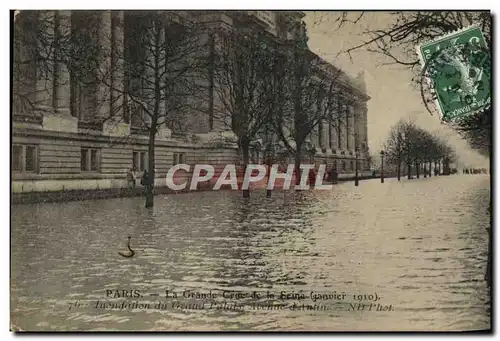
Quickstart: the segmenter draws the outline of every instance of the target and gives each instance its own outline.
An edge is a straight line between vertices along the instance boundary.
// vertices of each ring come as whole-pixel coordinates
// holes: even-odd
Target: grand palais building
[[[140,127],[141,121],[124,111],[117,114],[121,120],[103,120],[112,111],[120,110],[113,89],[102,83],[94,90],[76,85],[73,77],[63,63],[56,62],[49,72],[30,60],[47,51],[36,51],[38,45],[29,38],[30,34],[14,34],[13,95],[11,118],[12,126],[12,193],[44,192],[49,191],[119,188],[127,186],[127,171],[133,167],[140,174],[148,165],[148,136]],[[354,173],[356,154],[358,150],[359,169],[366,171],[370,168],[367,138],[367,94],[362,77],[353,78],[343,73],[338,80],[350,104],[340,109],[341,124],[321,123],[307,140],[314,148],[313,158],[316,164],[326,163],[329,167],[335,167],[340,175],[348,176]],[[162,186],[169,168],[178,163],[223,165],[231,163],[242,164],[241,154],[236,144],[227,142],[233,134],[228,126],[220,123],[213,115],[200,115],[194,113],[185,119],[191,120],[189,133],[179,137],[167,123],[158,129],[155,154],[155,166],[157,185]],[[126,53],[129,46],[118,28],[120,24],[133,25],[130,11],[38,11],[36,15],[50,19],[37,26],[32,19],[33,12],[19,12],[14,15],[15,33],[45,30],[53,36],[72,34],[82,34],[82,30],[89,30],[88,34],[99,46]],[[178,12],[178,16],[189,16],[195,20],[209,22],[214,29],[222,27],[228,30],[243,26],[264,28],[277,39],[296,39],[295,35],[305,13],[293,11],[206,11],[202,12]],[[255,147],[250,155],[253,163],[263,163],[262,147]],[[63,47],[53,46],[54,54]],[[111,82],[121,77],[110,75]],[[32,105],[19,105],[21,101]]]

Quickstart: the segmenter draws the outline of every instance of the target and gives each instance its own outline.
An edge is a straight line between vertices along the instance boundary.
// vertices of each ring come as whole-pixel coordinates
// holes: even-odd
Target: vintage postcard
[[[492,240],[491,236],[492,64],[491,56],[492,20],[490,11],[396,11],[160,10],[11,10],[11,221],[10,328],[12,332],[58,331],[327,331],[491,331]]]

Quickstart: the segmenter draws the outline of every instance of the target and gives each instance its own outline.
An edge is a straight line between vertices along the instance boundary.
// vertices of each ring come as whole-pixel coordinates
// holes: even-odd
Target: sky
[[[409,69],[401,66],[391,65],[381,65],[389,61],[385,57],[368,51],[364,49],[351,53],[351,58],[343,51],[364,41],[368,38],[362,34],[366,28],[380,28],[386,26],[391,18],[387,12],[365,12],[361,20],[355,25],[350,24],[339,29],[334,21],[338,16],[340,12],[330,12],[308,11],[304,19],[307,25],[309,38],[309,48],[324,59],[343,69],[349,76],[356,77],[362,70],[364,73],[367,92],[371,98],[368,103],[368,139],[371,155],[378,155],[388,134],[390,128],[401,118],[411,120],[421,127],[429,131],[445,138],[456,151],[458,165],[474,167],[489,167],[489,160],[470,148],[468,144],[453,130],[442,123],[437,113],[431,115],[425,107],[420,96],[420,92],[411,81],[414,73]],[[351,13],[355,18],[357,13]]]

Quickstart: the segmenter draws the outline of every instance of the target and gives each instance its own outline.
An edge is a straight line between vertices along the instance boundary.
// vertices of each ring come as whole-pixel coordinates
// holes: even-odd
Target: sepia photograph
[[[488,10],[229,10],[101,9],[97,10],[11,9],[10,14],[10,332],[44,332],[492,332],[492,290],[493,274],[492,201],[493,144],[492,107],[492,12]]]

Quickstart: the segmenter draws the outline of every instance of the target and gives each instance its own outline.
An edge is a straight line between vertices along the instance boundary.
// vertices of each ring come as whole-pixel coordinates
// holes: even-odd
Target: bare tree
[[[403,135],[406,129],[408,122],[401,120],[390,129],[388,138],[385,142],[384,147],[387,162],[393,164],[397,164],[397,175],[398,181],[400,181],[401,175],[401,167],[404,155],[405,148],[404,143]]]
[[[13,52],[12,75],[13,79],[12,96],[13,110],[16,115],[23,114],[34,110],[36,103],[36,88],[37,64],[42,64],[38,55],[37,43],[38,27],[38,17],[36,11],[17,11],[16,13],[12,12],[13,28]],[[47,67],[44,68],[40,67],[41,70],[47,70]]]
[[[275,114],[274,127],[277,136],[286,149],[294,158],[296,183],[300,183],[300,166],[303,156],[307,151],[307,142],[313,132],[317,129],[323,129],[322,123],[327,122],[338,127],[341,112],[344,113],[352,102],[350,98],[341,94],[343,90],[339,82],[342,75],[341,70],[329,65],[314,54],[307,47],[307,38],[304,25],[302,27],[301,39],[294,40],[288,47],[288,57],[286,67],[286,87],[289,97],[288,104]]]
[[[12,72],[13,82],[12,102],[14,111],[17,116],[35,116],[58,109],[59,106],[57,88],[63,86],[69,86],[70,79],[63,77],[63,68],[69,68],[80,63],[89,64],[96,51],[91,49],[92,45],[83,40],[73,44],[77,38],[71,36],[71,29],[67,22],[67,11],[31,10],[13,11],[13,68]],[[75,50],[76,45],[79,49]]]
[[[432,169],[432,165],[433,161],[435,170],[442,160],[444,164],[452,162],[455,158],[454,150],[442,139],[417,126],[412,121],[400,120],[391,129],[388,137],[385,143],[386,156],[389,163],[396,164],[398,169],[398,180],[400,180],[401,172],[401,165],[404,161],[407,167],[407,175],[409,180],[411,176],[412,165],[414,165],[417,178],[420,178],[420,168],[424,164],[424,175],[427,171],[427,163],[429,163],[429,173]]]
[[[416,149],[415,141],[418,135],[416,127],[412,121],[400,120],[390,131],[389,136],[385,144],[387,158],[388,162],[396,163],[398,170],[398,180],[400,180],[402,163],[404,162],[407,168],[407,176],[409,180],[411,177],[411,168],[415,155],[419,152]]]
[[[250,160],[250,146],[270,130],[271,115],[280,107],[284,94],[282,90],[283,79],[280,66],[281,61],[278,43],[269,37],[265,31],[254,29],[235,28],[230,32],[219,32],[211,37],[214,45],[217,59],[213,73],[214,77],[214,90],[217,95],[216,106],[217,118],[233,131],[236,136],[238,146],[242,153],[244,169],[246,170]],[[249,197],[249,190],[245,189],[243,193],[243,197]]]
[[[191,21],[189,17],[174,12],[158,11],[134,11],[125,13],[125,20],[116,20],[115,24],[124,34],[118,35],[112,32],[108,35],[110,46],[120,46],[124,48],[112,48],[100,58],[107,60],[106,67],[97,68],[99,82],[111,90],[110,101],[112,109],[105,120],[130,120],[133,128],[148,134],[148,177],[146,181],[146,207],[152,207],[154,203],[155,155],[155,143],[157,135],[164,128],[169,128],[175,133],[181,134],[187,130],[188,123],[185,118],[195,110],[204,111],[199,101],[207,93],[206,84],[202,81],[206,66],[206,46],[201,38],[201,28]]]

